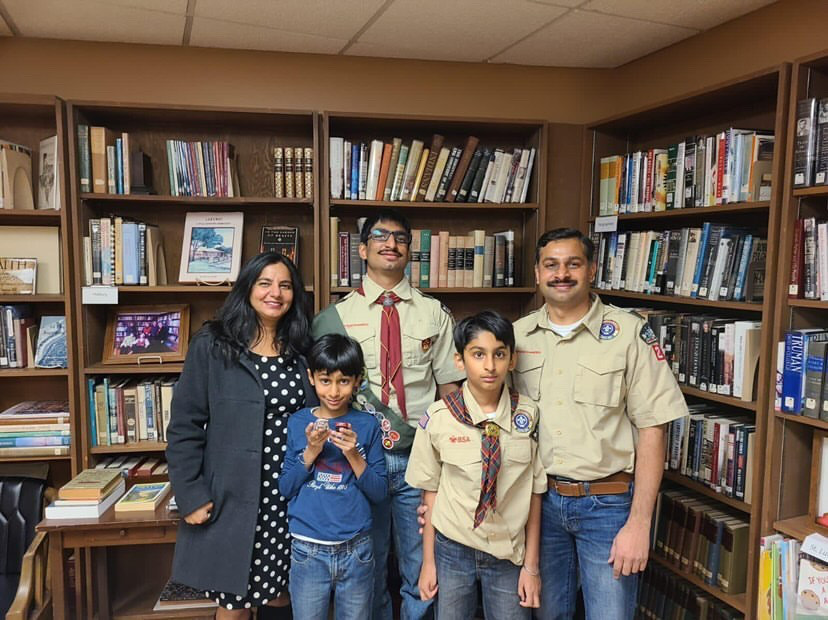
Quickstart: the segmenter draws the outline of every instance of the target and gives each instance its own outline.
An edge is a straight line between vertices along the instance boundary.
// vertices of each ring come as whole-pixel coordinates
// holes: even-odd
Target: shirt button
[[[555,435],[560,436],[563,434],[561,430],[556,430],[555,433]]]
[[[563,373],[562,369],[557,369],[556,372],[557,375],[562,375]]]
[[[561,400],[557,400],[556,403],[556,405],[560,406],[563,405],[563,401]]]
[[[564,460],[560,458],[556,458],[555,460],[556,464],[563,464]]]

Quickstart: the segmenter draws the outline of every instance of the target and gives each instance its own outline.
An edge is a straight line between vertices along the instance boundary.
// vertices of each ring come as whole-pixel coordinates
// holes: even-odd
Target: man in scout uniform
[[[366,362],[366,378],[356,398],[355,407],[368,411],[379,419],[383,434],[389,485],[389,499],[374,507],[372,531],[376,570],[373,620],[392,620],[392,611],[387,586],[387,560],[393,519],[396,549],[402,583],[401,619],[414,620],[431,616],[431,602],[419,599],[418,580],[422,558],[422,542],[417,525],[417,508],[420,502],[420,491],[405,484],[404,477],[417,422],[438,395],[455,391],[464,374],[454,366],[452,334],[454,323],[450,312],[436,300],[411,287],[404,273],[409,257],[411,229],[405,217],[394,209],[383,209],[365,221],[361,231],[359,253],[368,266],[362,286],[319,314],[313,322],[313,337],[332,332],[346,334],[360,342]]]
[[[423,539],[423,565],[420,576],[420,593],[425,600],[437,596],[437,617],[441,620],[470,620],[476,616],[478,580],[482,586],[484,611],[487,618],[519,620],[530,620],[530,608],[539,606],[540,584],[538,559],[541,496],[546,492],[546,480],[533,434],[537,420],[537,408],[529,398],[503,386],[514,363],[515,338],[511,323],[493,311],[485,311],[459,322],[454,332],[457,365],[468,374],[462,388],[434,403],[420,420],[406,477],[407,483],[424,490],[424,501],[427,507]]]
[[[512,375],[514,388],[533,399],[539,407],[539,450],[550,488],[542,504],[541,566],[543,593],[540,617],[546,620],[570,618],[575,610],[576,591],[580,580],[588,617],[632,618],[636,603],[637,575],[647,565],[651,519],[663,471],[666,423],[688,414],[686,404],[655,336],[646,321],[634,313],[603,304],[599,297],[589,293],[596,270],[593,242],[576,229],[557,229],[541,235],[536,248],[536,279],[546,304],[515,323],[518,360]]]

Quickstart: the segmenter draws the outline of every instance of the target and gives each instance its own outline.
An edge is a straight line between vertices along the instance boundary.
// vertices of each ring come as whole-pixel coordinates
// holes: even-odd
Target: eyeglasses
[[[391,231],[381,228],[377,228],[370,231],[368,239],[377,242],[384,242],[388,240],[390,236],[393,236],[397,244],[402,245],[408,245],[411,241],[411,234],[404,231]]]

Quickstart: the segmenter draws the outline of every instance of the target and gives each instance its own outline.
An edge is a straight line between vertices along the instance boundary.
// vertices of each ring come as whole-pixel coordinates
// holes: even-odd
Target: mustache
[[[396,256],[400,257],[402,254],[398,251],[391,249],[387,249],[383,250],[380,250],[379,254],[385,254],[392,253]]]
[[[551,287],[560,284],[577,284],[577,280],[570,278],[566,278],[564,279],[551,279],[546,282],[546,286]]]

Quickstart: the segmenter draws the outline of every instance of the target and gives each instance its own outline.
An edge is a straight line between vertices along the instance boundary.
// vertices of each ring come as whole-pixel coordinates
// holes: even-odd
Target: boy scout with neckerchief
[[[546,304],[514,324],[517,347],[517,363],[512,375],[514,387],[539,405],[539,454],[549,482],[542,504],[540,568],[544,586],[539,617],[548,620],[572,618],[578,584],[583,589],[587,618],[632,619],[636,603],[638,575],[647,565],[651,519],[663,471],[666,423],[688,414],[685,401],[652,330],[639,315],[605,304],[589,290],[596,271],[593,242],[576,229],[557,229],[541,235],[536,248],[536,279]]]

